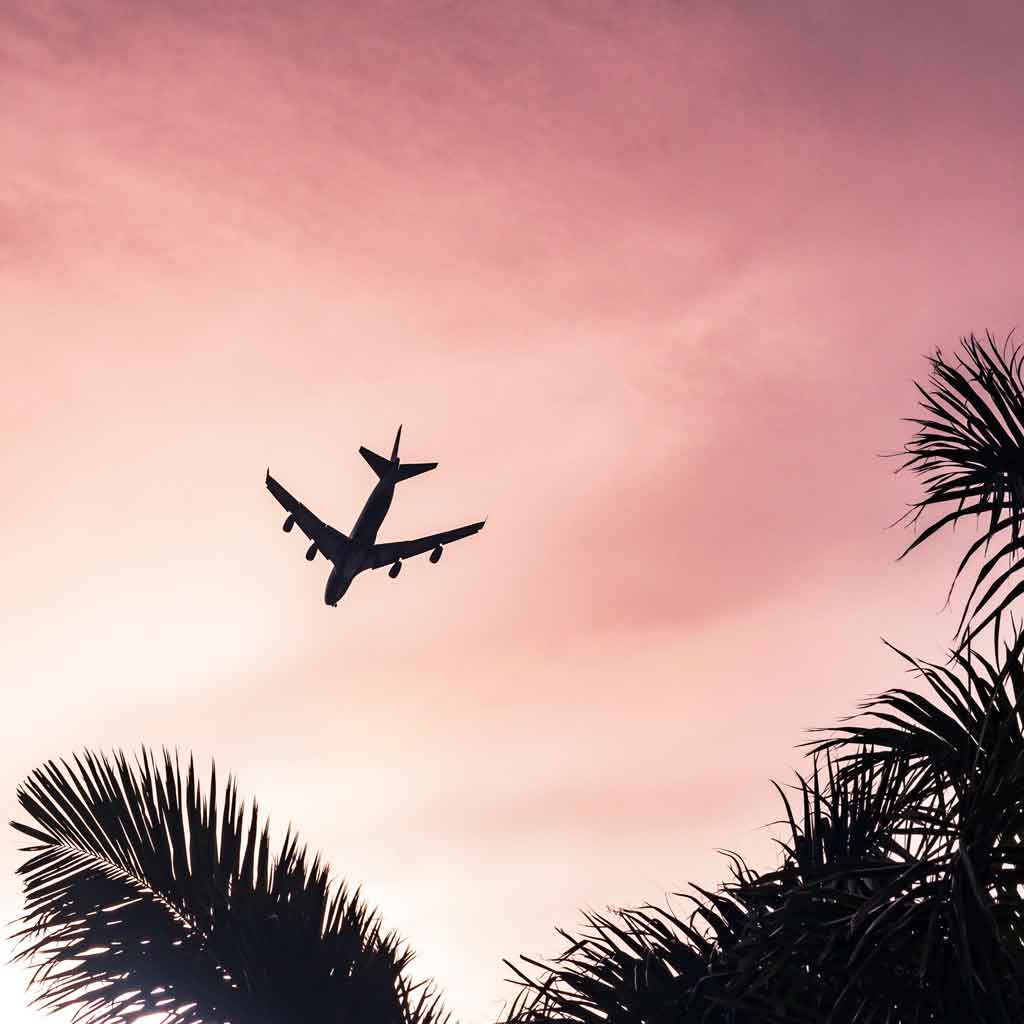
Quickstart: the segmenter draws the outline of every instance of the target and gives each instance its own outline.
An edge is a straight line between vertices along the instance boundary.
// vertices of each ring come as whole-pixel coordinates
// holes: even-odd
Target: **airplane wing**
[[[321,520],[293,496],[270,475],[268,470],[266,478],[266,486],[275,499],[288,511],[295,523],[306,536],[317,545],[318,550],[332,560],[340,555],[348,541],[347,536]]]
[[[410,557],[428,552],[435,548],[475,534],[485,525],[483,521],[452,530],[411,540],[373,545],[371,553],[371,567],[376,569]]]

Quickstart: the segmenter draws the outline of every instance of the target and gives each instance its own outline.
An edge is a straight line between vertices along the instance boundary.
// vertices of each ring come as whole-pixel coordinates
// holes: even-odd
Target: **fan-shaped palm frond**
[[[18,958],[33,965],[38,1004],[52,1012],[74,1006],[80,1024],[129,1024],[145,1014],[162,1013],[167,1024],[285,1024],[315,1021],[343,1024],[441,1024],[445,1018],[430,991],[411,984],[404,974],[412,955],[352,891],[332,884],[326,864],[306,854],[290,830],[274,858],[266,825],[260,827],[256,805],[247,817],[232,781],[224,787],[219,808],[215,770],[206,793],[201,791],[191,759],[184,774],[177,759],[165,753],[161,762],[144,750],[133,765],[121,752],[110,759],[90,753],[37,769],[18,791],[19,801],[33,823],[12,823],[33,842],[19,871],[24,880],[25,904]]]
[[[1016,598],[1024,593],[1024,580],[1015,579],[1024,564],[1018,559],[1024,547],[1024,351],[1007,340],[1002,352],[990,334],[983,343],[973,335],[960,341],[964,355],[958,355],[955,363],[947,362],[940,351],[930,358],[931,371],[927,389],[917,384],[925,416],[909,419],[920,428],[904,448],[902,469],[909,469],[922,478],[926,495],[903,516],[915,524],[926,511],[938,515],[901,554],[901,558],[936,533],[966,518],[987,518],[986,531],[969,545],[954,575],[950,593],[972,559],[980,555],[983,560],[964,607],[958,630],[966,640],[999,618]]]

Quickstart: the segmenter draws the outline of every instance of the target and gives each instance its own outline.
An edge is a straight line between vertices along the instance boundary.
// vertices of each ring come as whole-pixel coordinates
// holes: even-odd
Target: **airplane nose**
[[[344,595],[348,588],[349,581],[338,573],[332,573],[328,580],[325,592],[325,604],[332,607],[336,606],[341,597]]]

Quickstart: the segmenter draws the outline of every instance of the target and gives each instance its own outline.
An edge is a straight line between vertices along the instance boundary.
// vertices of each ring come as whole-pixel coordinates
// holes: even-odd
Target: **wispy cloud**
[[[645,849],[666,873],[681,819],[738,830],[751,774],[790,763],[793,734],[879,684],[852,653],[900,620],[901,635],[940,643],[943,572],[923,558],[892,571],[899,540],[884,531],[909,491],[874,454],[899,445],[925,350],[971,330],[1007,331],[1019,318],[1020,163],[1020,7],[709,3],[561,4],[6,3],[0,16],[3,187],[0,191],[1,462],[5,491],[4,673],[25,728],[7,756],[8,783],[37,762],[84,742],[192,744],[219,760],[373,889],[439,972],[465,1018],[500,998],[498,955],[547,937],[607,880],[621,901]],[[345,530],[369,489],[354,448],[385,441],[402,421],[410,457],[440,459],[441,472],[402,489],[386,529],[394,536],[490,515],[482,536],[398,581],[360,579],[345,607],[322,608],[323,563],[307,566],[261,487],[266,463],[323,516]],[[402,840],[374,808],[392,799],[433,861],[419,873],[387,859]],[[538,848],[489,872],[500,822],[513,822]],[[477,908],[504,905],[510,884],[527,894],[507,944]],[[348,792],[356,834],[331,809],[332,795],[354,769],[378,773],[370,790]],[[709,868],[701,853],[679,847],[679,883]],[[555,822],[592,839],[540,850]],[[663,780],[611,778],[640,761]],[[688,748],[670,746],[677,721],[694,733]],[[459,908],[439,920],[431,886]],[[454,836],[475,836],[461,855],[443,851]],[[633,697],[628,730],[613,712]],[[18,899],[7,872],[0,904]],[[583,884],[557,872],[567,856]]]

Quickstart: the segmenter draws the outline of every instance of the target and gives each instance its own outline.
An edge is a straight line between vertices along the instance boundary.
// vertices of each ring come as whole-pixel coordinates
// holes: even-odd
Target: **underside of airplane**
[[[437,463],[402,463],[398,454],[402,430],[399,426],[390,460],[364,447],[358,450],[379,479],[350,533],[345,534],[321,520],[267,472],[266,487],[288,514],[283,525],[284,532],[290,532],[296,524],[311,542],[306,552],[306,560],[313,561],[319,552],[333,565],[325,592],[325,603],[334,607],[347,590],[355,576],[366,570],[389,566],[389,576],[393,579],[399,575],[404,560],[428,552],[432,563],[439,562],[445,545],[477,533],[484,525],[484,521],[406,541],[378,543],[375,537],[391,505],[396,484],[436,468]]]

